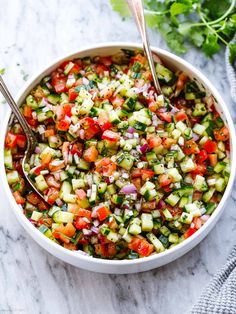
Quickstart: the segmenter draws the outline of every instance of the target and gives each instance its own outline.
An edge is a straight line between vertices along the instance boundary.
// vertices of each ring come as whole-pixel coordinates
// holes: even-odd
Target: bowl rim
[[[236,171],[236,145],[232,139],[234,139],[236,135],[233,121],[224,100],[213,85],[204,74],[203,74],[191,64],[180,57],[170,52],[163,49],[151,46],[151,49],[158,54],[158,52],[166,56],[178,64],[178,66],[184,66],[187,68],[199,78],[200,78],[216,98],[225,117],[230,131],[231,141],[231,158],[231,170],[230,177],[222,198],[216,209],[204,225],[195,233],[190,237],[174,247],[163,252],[138,259],[130,260],[108,260],[85,255],[78,253],[78,251],[71,251],[57,244],[42,234],[38,229],[34,227],[19,208],[13,197],[6,179],[3,154],[4,150],[5,133],[6,133],[11,112],[11,110],[6,111],[2,126],[2,131],[0,137],[0,153],[2,157],[0,160],[0,175],[4,191],[14,212],[21,224],[33,238],[38,243],[43,247],[43,242],[48,245],[44,248],[52,254],[57,255],[50,250],[50,246],[55,251],[61,252],[60,256],[65,255],[74,259],[83,260],[84,262],[91,263],[95,265],[110,265],[117,266],[142,264],[148,262],[160,259],[165,257],[174,255],[179,251],[187,252],[188,245],[196,239],[201,237],[206,229],[210,230],[209,226],[215,223],[223,210],[224,205],[229,196],[232,189]],[[55,58],[35,74],[31,76],[29,80],[25,83],[14,98],[18,105],[20,100],[25,93],[30,91],[32,83],[37,84],[36,82],[43,73],[47,73],[49,69],[54,67],[59,63],[65,60],[74,58],[78,55],[87,52],[102,48],[115,49],[121,48],[126,49],[142,49],[142,45],[134,42],[103,42],[103,43],[84,46],[79,49],[77,49],[68,54],[63,54],[62,56]]]

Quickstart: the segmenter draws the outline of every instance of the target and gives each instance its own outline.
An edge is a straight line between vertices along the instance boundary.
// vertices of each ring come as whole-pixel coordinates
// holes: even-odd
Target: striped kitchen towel
[[[204,290],[200,298],[197,303],[192,309],[189,314],[236,314],[236,245],[228,258],[226,265],[213,277],[208,286]]]

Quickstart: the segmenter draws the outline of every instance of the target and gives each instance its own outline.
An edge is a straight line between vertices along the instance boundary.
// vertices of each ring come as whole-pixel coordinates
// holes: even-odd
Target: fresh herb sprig
[[[236,0],[150,0],[144,0],[145,12],[146,21],[149,27],[158,30],[171,49],[176,53],[181,54],[187,51],[186,43],[190,43],[199,48],[209,57],[211,57],[221,50],[222,45],[229,47],[230,53],[230,62],[233,64],[236,60],[236,40],[232,42],[233,38],[236,33]],[[110,0],[112,7],[115,11],[119,12],[121,16],[126,17],[131,16],[125,0]]]

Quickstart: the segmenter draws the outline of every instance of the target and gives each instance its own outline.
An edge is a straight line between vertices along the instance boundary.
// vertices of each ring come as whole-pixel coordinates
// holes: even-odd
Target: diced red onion
[[[92,226],[91,229],[92,232],[96,234],[100,233],[99,232],[99,228]]]
[[[162,208],[166,207],[166,205],[164,201],[162,200],[160,200],[157,205],[158,210],[159,209],[164,209]]]
[[[170,112],[171,114],[175,114],[179,111],[176,107],[172,107],[171,111]]]
[[[59,197],[58,200],[57,198],[55,202],[58,206],[62,206],[63,204],[63,203]]]
[[[87,78],[83,77],[82,79],[83,85],[87,86],[89,84],[89,80]]]
[[[145,144],[140,147],[140,151],[144,154],[149,151],[149,145],[147,144]]]
[[[92,235],[92,231],[87,229],[82,229],[83,234],[87,236],[91,236]]]
[[[41,125],[39,126],[38,127],[38,131],[40,135],[45,133],[45,126]]]
[[[167,111],[167,108],[165,107],[161,107],[161,108],[157,110],[162,113],[163,113]]]
[[[208,214],[204,215],[201,217],[201,220],[206,221],[210,218],[210,215],[206,215]]]
[[[84,139],[85,133],[83,129],[82,128],[79,132],[79,135],[81,139]]]
[[[141,203],[136,203],[135,206],[136,210],[140,211],[141,209]]]
[[[129,133],[126,132],[124,135],[126,137],[130,139],[134,138],[133,137],[133,134]]]
[[[121,209],[119,208],[115,208],[114,213],[115,215],[120,216],[121,212]]]
[[[98,227],[100,223],[99,220],[95,219],[94,221],[93,219],[93,223],[95,227]]]
[[[35,151],[36,154],[40,154],[41,152],[41,151],[40,147],[36,146]]]
[[[132,127],[129,127],[127,131],[129,133],[133,134],[135,131],[136,130]]]
[[[124,186],[120,191],[121,193],[128,194],[135,194],[137,193],[137,189],[136,188],[133,184],[131,184]]]
[[[192,135],[192,140],[194,141],[198,141],[200,137],[199,136],[198,134],[194,133]]]

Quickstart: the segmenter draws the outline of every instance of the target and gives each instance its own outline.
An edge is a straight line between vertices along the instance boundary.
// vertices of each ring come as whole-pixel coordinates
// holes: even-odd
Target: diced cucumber
[[[148,240],[152,243],[154,247],[158,254],[159,253],[160,253],[164,251],[165,249],[161,241],[152,233],[149,233],[145,236],[147,236]]]
[[[61,210],[60,207],[53,205],[55,206],[53,206],[49,209],[48,214],[51,218],[56,212]]]
[[[134,110],[135,102],[136,104],[136,99],[132,98],[128,98],[124,103],[122,107],[123,107],[123,109],[128,111],[132,111]]]
[[[205,126],[200,124],[196,123],[193,128],[193,132],[194,132],[199,135],[202,135],[206,128]]]
[[[193,171],[196,167],[196,166],[192,159],[187,157],[186,156],[185,160],[180,163],[181,170],[185,173]]]
[[[168,176],[172,178],[173,182],[178,182],[182,180],[182,177],[179,172],[177,168],[169,168],[171,169],[167,169],[167,172]]]
[[[124,153],[120,155],[117,159],[118,160],[116,160],[119,166],[129,171],[132,167],[134,162],[134,160],[133,156],[130,155],[126,153]]]
[[[121,121],[118,116],[116,112],[117,111],[112,110],[109,114],[109,119],[112,124],[116,124],[115,125],[120,123]]]
[[[111,200],[114,204],[118,205],[121,205],[123,203],[124,199],[123,197],[116,194],[112,196]]]
[[[52,233],[50,229],[44,225],[42,225],[37,229],[47,237],[50,238],[52,235]]]
[[[187,127],[185,123],[181,121],[180,121],[176,123],[176,128],[183,134],[184,134],[184,130],[185,131]]]
[[[114,242],[112,243],[116,243],[119,239],[119,238],[118,234],[112,231],[111,230],[107,236],[107,238],[108,240]]]
[[[107,188],[107,183],[105,182],[100,182],[98,185],[98,189],[97,189],[99,194],[104,194]]]
[[[84,99],[84,100],[79,110],[79,113],[83,115],[85,114],[89,114],[90,111],[94,104],[93,100],[88,98]]]
[[[133,223],[129,226],[129,233],[133,235],[137,235],[141,233],[142,231],[141,227],[140,226],[140,225]]]
[[[9,169],[13,169],[13,163],[12,154],[10,149],[6,149],[5,147],[4,152],[4,163],[6,168]]]
[[[215,187],[216,191],[221,192],[223,192],[226,186],[226,183],[224,178],[219,178],[216,180]]]
[[[160,232],[160,233],[167,237],[168,237],[171,232],[169,228],[164,225],[162,227],[161,225]]]
[[[67,203],[76,203],[77,201],[77,196],[75,194],[71,194],[69,193],[67,194],[63,194],[63,200]]]
[[[177,233],[171,233],[168,238],[169,242],[172,243],[177,244],[179,241],[179,237]]]
[[[148,232],[152,230],[153,228],[153,218],[151,214],[146,213],[142,213],[141,216],[141,223],[142,231],[144,231]]]
[[[218,173],[222,172],[225,168],[227,164],[226,163],[222,161],[223,162],[218,162],[214,168],[214,170],[217,174]]]
[[[147,181],[141,188],[139,192],[142,196],[143,195],[147,192],[145,191],[152,190],[155,188],[155,184],[151,183],[153,182]]]
[[[164,208],[162,212],[163,212],[163,216],[164,215],[166,220],[169,221],[173,220],[173,217],[169,210],[166,208]]]
[[[153,167],[154,172],[157,174],[161,174],[165,173],[164,164],[160,164],[162,163],[158,164],[155,164]]]
[[[180,216],[179,221],[185,224],[191,224],[191,223],[193,219],[193,215],[190,213],[183,212],[181,215],[181,218]]]
[[[204,214],[211,215],[217,206],[215,203],[211,203],[211,202],[207,204],[206,209],[206,213]]]
[[[202,116],[206,114],[207,112],[207,110],[204,103],[196,103],[194,110],[192,114],[194,116]]]
[[[97,188],[96,184],[92,184],[91,189],[91,195],[89,199],[89,203],[92,205],[95,205],[97,196]]]
[[[53,215],[52,217],[55,222],[58,223],[72,223],[74,218],[74,214],[69,212],[63,211],[59,210],[61,211],[56,211]]]
[[[165,200],[166,202],[172,206],[175,206],[178,202],[180,199],[180,197],[175,194],[171,193]]]
[[[215,191],[215,188],[211,187],[208,191],[204,193],[202,198],[205,203],[209,202],[211,198],[212,198]]]
[[[14,170],[12,171],[11,171],[6,174],[7,180],[9,185],[13,184],[17,182],[19,182],[20,178],[19,177],[18,171]]]
[[[38,104],[32,95],[29,95],[26,99],[26,101],[27,105],[31,107],[32,109],[36,109],[38,108]]]
[[[174,73],[167,68],[162,65],[159,63],[157,63],[156,66],[156,70],[158,78],[158,79],[162,80],[166,83],[168,83],[172,82],[175,76]]]
[[[185,210],[189,213],[193,215],[193,217],[197,217],[201,216],[201,212],[200,210],[195,203],[189,203],[191,204],[186,204],[185,206]]]
[[[37,186],[38,190],[43,191],[47,189],[48,187],[48,186],[45,179],[43,175],[40,175],[36,177],[35,178],[36,188]]]
[[[32,220],[37,221],[43,216],[43,213],[37,211],[33,211],[31,217]]]
[[[146,157],[149,164],[152,164],[157,162],[157,157],[154,151],[153,151],[146,153]]]
[[[83,170],[89,170],[90,166],[90,163],[81,158],[80,157],[79,162],[77,165],[77,168]]]
[[[200,175],[197,175],[194,182],[194,186],[193,184],[194,188],[198,191],[200,191],[204,192],[208,190],[208,186],[204,177]]]
[[[157,191],[154,189],[150,190],[147,190],[144,195],[144,197],[146,201],[150,201],[154,199],[157,195]]]
[[[178,207],[179,206],[180,208],[184,208],[185,206],[188,202],[188,197],[186,196],[185,196],[181,197]]]
[[[76,189],[84,188],[86,185],[85,181],[83,180],[85,179],[72,179],[72,187],[74,192]]]

